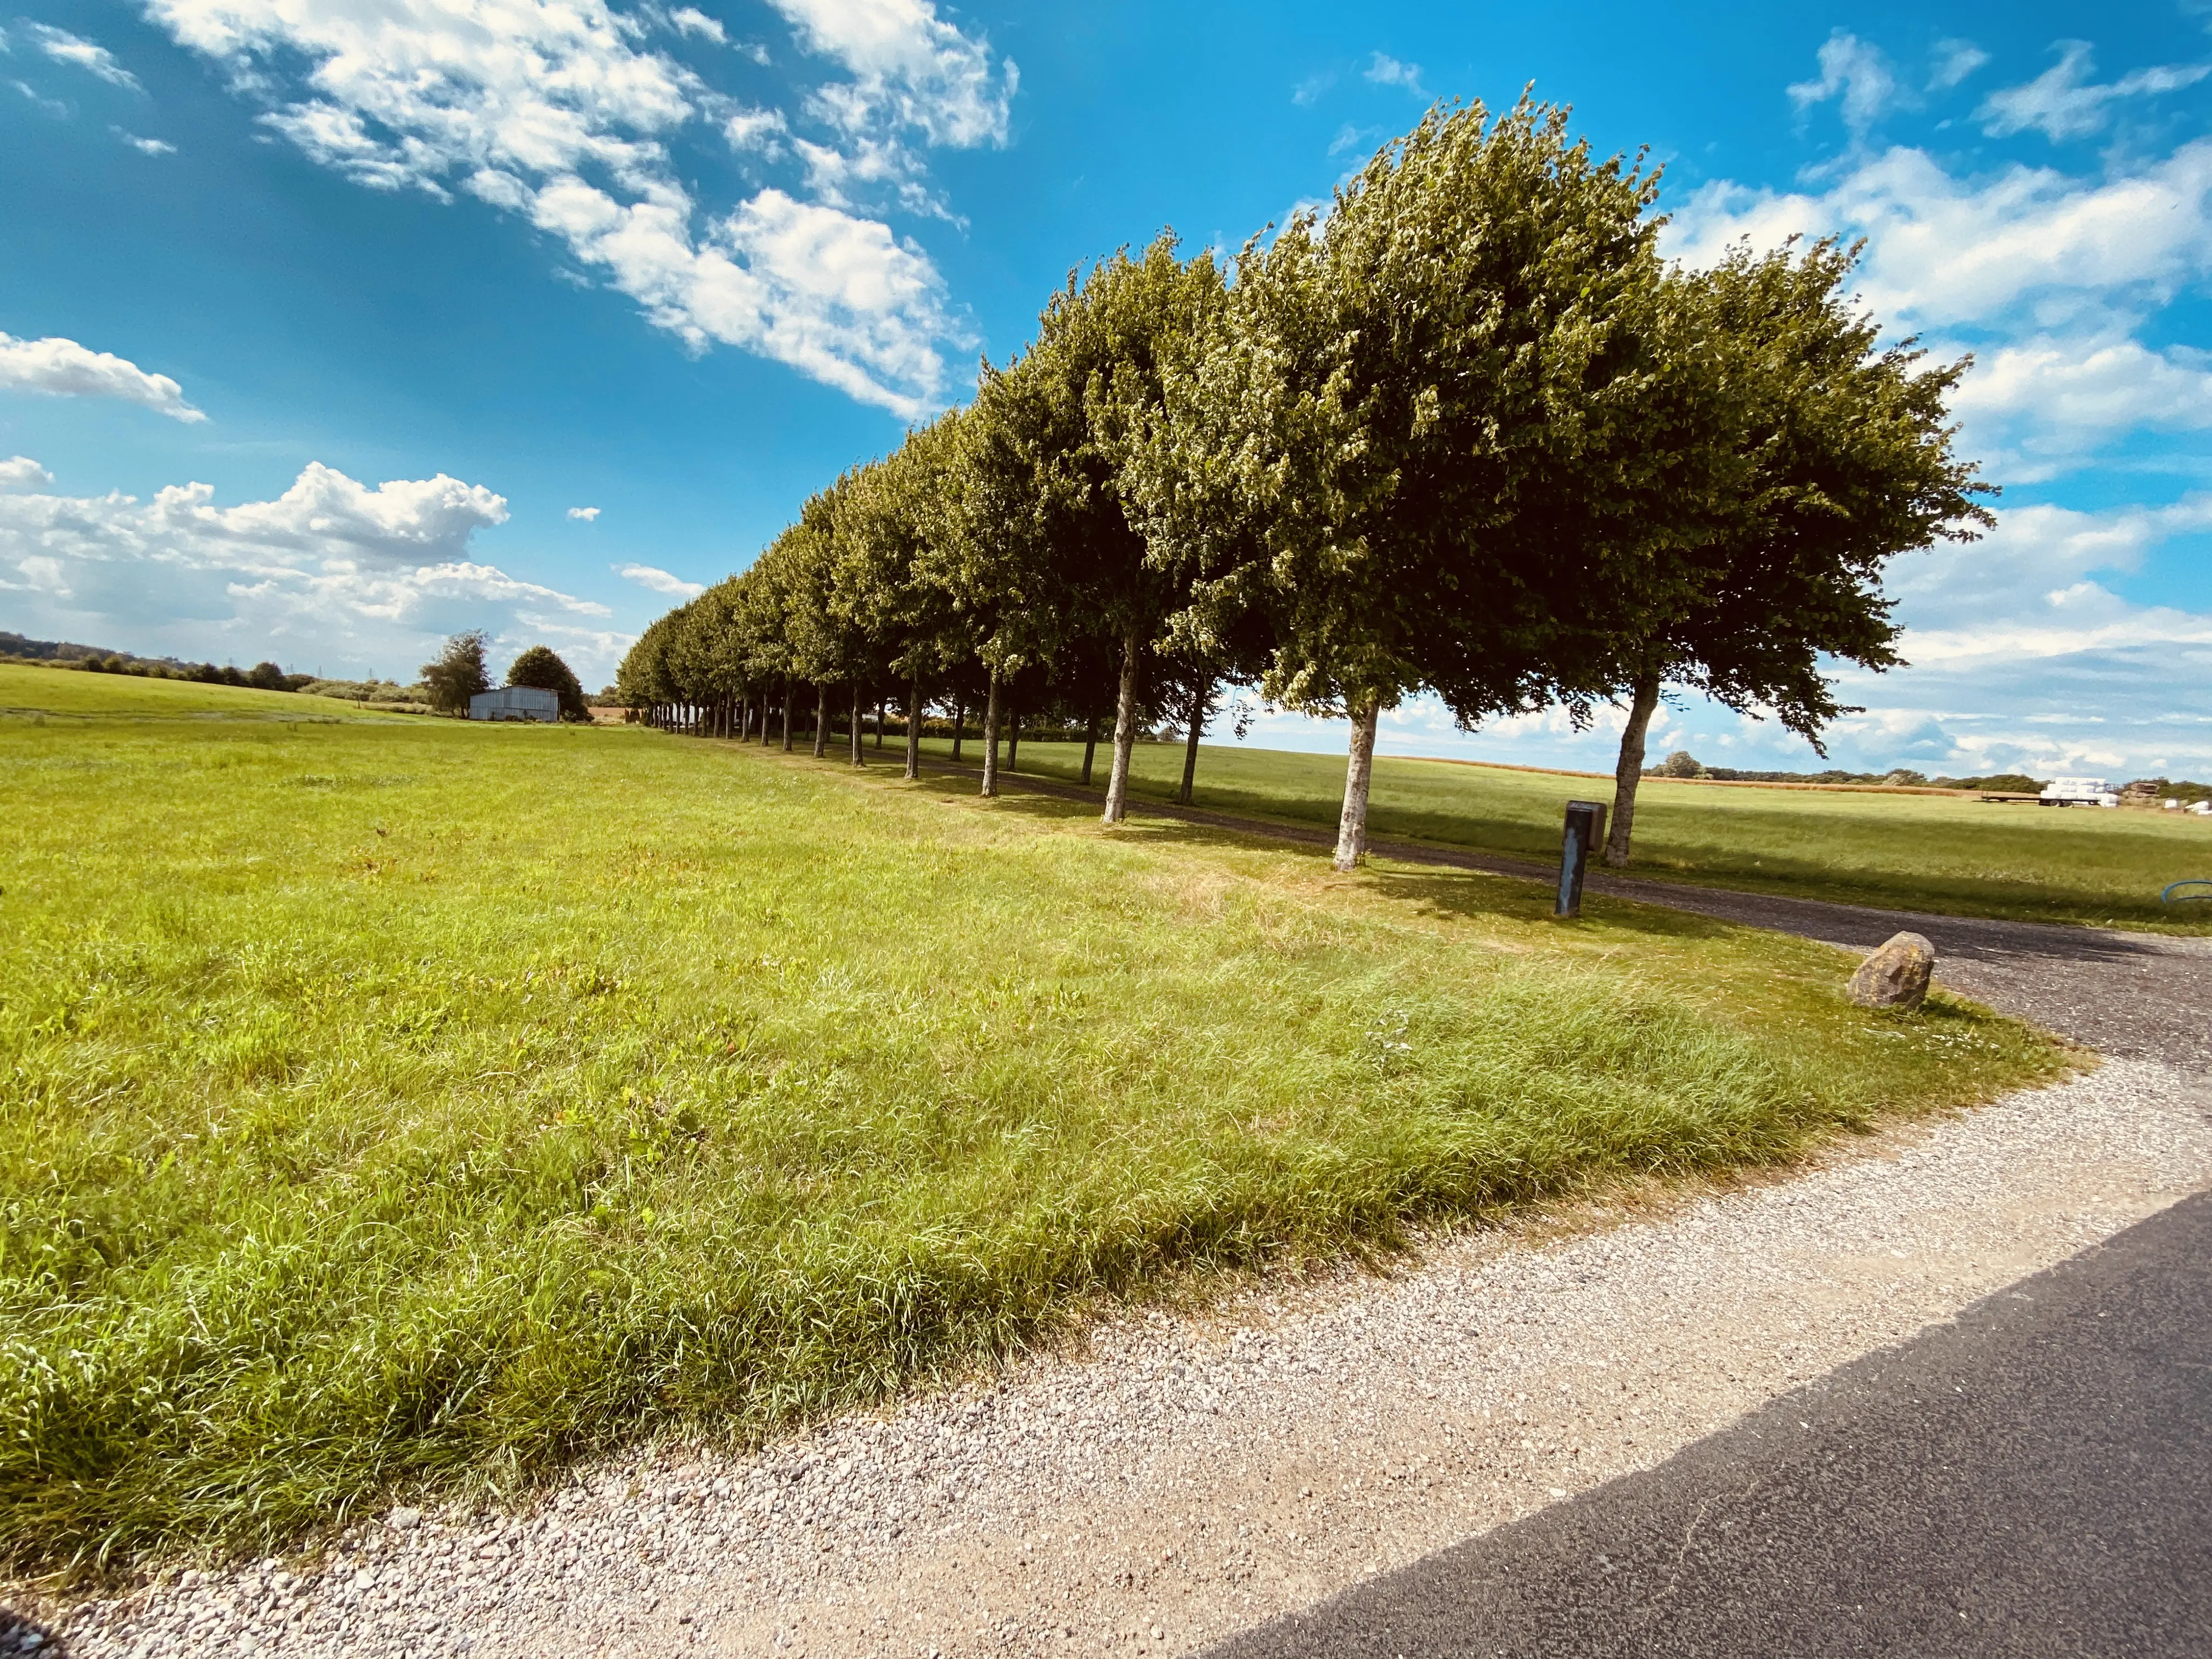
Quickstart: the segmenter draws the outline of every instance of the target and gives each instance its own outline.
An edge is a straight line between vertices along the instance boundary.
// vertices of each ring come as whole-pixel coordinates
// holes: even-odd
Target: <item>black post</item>
[[[1607,808],[1603,803],[1572,799],[1566,804],[1560,869],[1555,905],[1555,918],[1578,917],[1585,872],[1591,849],[1604,843]]]

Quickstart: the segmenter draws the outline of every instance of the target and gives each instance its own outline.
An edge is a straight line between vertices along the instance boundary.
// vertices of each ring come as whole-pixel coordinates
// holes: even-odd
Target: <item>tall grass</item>
[[[742,1438],[1034,1340],[1090,1295],[1130,1293],[1190,1269],[1386,1247],[1414,1219],[1471,1215],[1620,1172],[1720,1167],[1783,1157],[1833,1127],[1965,1100],[2055,1073],[2063,1059],[2022,1029],[1947,1001],[1911,1022],[1851,1010],[1820,947],[1619,905],[1560,927],[1524,885],[1458,874],[1334,879],[1319,858],[1158,823],[1107,832],[1054,802],[972,803],[963,791],[633,730],[112,719],[0,725],[0,783],[11,804],[0,922],[0,1551],[22,1571],[125,1562],[191,1545],[267,1548],[397,1492],[507,1485],[662,1427]]]

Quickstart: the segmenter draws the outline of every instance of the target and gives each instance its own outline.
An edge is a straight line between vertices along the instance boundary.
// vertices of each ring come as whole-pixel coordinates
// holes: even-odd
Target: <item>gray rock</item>
[[[1855,1004],[1871,1008],[1915,1011],[1923,1004],[1937,960],[1934,946],[1923,935],[1900,931],[1864,959],[1848,983],[1847,994]]]

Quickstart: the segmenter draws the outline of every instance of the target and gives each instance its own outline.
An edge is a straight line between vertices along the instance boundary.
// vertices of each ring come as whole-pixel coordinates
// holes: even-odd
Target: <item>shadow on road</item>
[[[1623,1478],[1219,1646],[1212,1659],[1441,1659],[1444,1656],[2202,1656],[2212,1648],[2212,1194],[2199,1194],[1923,1334],[1783,1398],[1650,1471]]]

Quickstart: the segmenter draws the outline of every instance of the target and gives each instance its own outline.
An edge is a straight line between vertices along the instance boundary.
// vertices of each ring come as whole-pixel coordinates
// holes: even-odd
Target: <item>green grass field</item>
[[[1385,866],[1345,881],[1316,854],[1156,820],[1103,830],[1081,806],[929,782],[645,731],[270,718],[256,694],[27,670],[0,675],[0,706],[67,693],[78,718],[0,717],[0,784],[8,803],[0,904],[0,1552],[18,1572],[119,1565],[193,1547],[257,1550],[310,1534],[394,1493],[508,1486],[646,1432],[744,1438],[1032,1343],[1101,1296],[1202,1290],[1206,1270],[1389,1249],[1409,1224],[1474,1217],[1608,1179],[1784,1159],[1838,1127],[1985,1098],[2073,1064],[2035,1033],[1943,998],[1910,1019],[1851,1009],[1833,951],[1668,911],[1601,902],[1579,923],[1555,924],[1528,883]]]
[[[2143,811],[2054,810],[1932,796],[1745,788],[1647,781],[1640,790],[1632,874],[1929,912],[2187,932],[2212,932],[2212,903],[2161,909],[2160,890],[2176,879],[2212,876],[2212,819]],[[1449,763],[1378,758],[1370,805],[1370,832],[1556,861],[1565,801],[1577,797],[1611,800],[1611,781]],[[1344,788],[1344,757],[1202,744],[1194,793],[1199,806],[1334,826]],[[1158,799],[1170,799],[1181,779],[1181,745],[1141,744],[1133,753],[1133,790]],[[1081,745],[1024,742],[1019,752],[1021,771],[1070,779],[1080,775]],[[1094,776],[1103,787],[1104,746]],[[948,754],[949,742],[932,742],[933,753]]]

